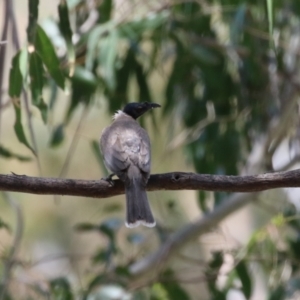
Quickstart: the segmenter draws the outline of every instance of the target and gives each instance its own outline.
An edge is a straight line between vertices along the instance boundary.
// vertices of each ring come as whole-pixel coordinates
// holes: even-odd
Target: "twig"
[[[291,171],[268,173],[257,175],[239,176],[214,175],[178,172],[151,175],[147,187],[147,191],[168,190],[198,190],[248,193],[249,192],[255,192],[278,188],[285,188],[300,187],[300,169]],[[124,184],[119,180],[113,180],[114,185],[112,187],[106,180],[89,180],[67,179],[32,177],[24,175],[2,175],[0,177],[0,190],[34,194],[55,195],[67,195],[98,198],[106,198],[122,194],[124,194]]]

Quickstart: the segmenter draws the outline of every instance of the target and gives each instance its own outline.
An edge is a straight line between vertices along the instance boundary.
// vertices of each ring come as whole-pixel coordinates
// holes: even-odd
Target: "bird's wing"
[[[150,173],[151,161],[151,152],[149,140],[148,139],[146,140],[141,140],[140,146],[139,161],[139,167],[142,171],[146,173]]]
[[[118,134],[114,133],[109,135],[107,131],[108,130],[104,130],[102,135],[100,143],[100,147],[102,154],[103,154],[105,163],[108,169],[110,169],[112,172],[117,174],[122,171],[127,169],[129,165],[128,156],[125,152],[121,144]]]
[[[149,138],[147,133],[144,129],[140,128],[138,130],[130,128],[126,128],[122,127],[122,130],[111,130],[112,128],[104,131],[101,138],[100,147],[102,152],[104,156],[106,166],[113,172],[117,174],[124,172],[128,167],[132,164],[136,165],[142,172],[148,174],[150,173],[151,155],[150,143]]]

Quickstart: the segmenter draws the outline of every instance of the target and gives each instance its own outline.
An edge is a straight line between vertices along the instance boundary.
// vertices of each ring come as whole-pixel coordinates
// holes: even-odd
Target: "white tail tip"
[[[155,227],[156,223],[155,221],[151,223],[147,222],[144,220],[138,220],[132,223],[129,223],[125,222],[125,226],[129,228],[134,228],[140,226],[138,225],[142,225],[150,228]]]

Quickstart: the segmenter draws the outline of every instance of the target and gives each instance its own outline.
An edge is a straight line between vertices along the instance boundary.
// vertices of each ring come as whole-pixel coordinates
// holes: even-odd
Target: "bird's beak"
[[[152,109],[155,108],[161,107],[162,106],[156,103],[150,103],[150,105]]]

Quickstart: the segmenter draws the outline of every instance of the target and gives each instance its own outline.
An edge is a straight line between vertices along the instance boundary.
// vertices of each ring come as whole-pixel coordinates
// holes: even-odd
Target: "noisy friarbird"
[[[113,123],[108,127],[104,129],[100,141],[100,148],[104,158],[104,162],[107,168],[113,173],[108,178],[110,178],[115,174],[125,183],[126,205],[127,212],[125,225],[130,228],[138,226],[141,224],[148,227],[154,227],[156,223],[153,217],[146,193],[146,185],[150,175],[151,159],[151,146],[149,137],[147,133],[139,124],[136,120],[147,111],[161,106],[159,104],[146,102],[142,103],[130,103],[126,105],[122,111],[117,111],[113,118]]]

